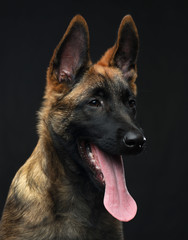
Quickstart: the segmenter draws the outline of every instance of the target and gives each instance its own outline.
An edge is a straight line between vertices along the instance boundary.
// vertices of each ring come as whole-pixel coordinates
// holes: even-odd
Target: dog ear
[[[58,83],[71,84],[75,82],[75,79],[80,70],[87,68],[90,62],[89,49],[89,33],[87,24],[84,18],[80,15],[76,15],[72,20],[69,25],[63,37],[58,45],[54,51],[53,57],[52,57],[48,71],[48,77],[51,79],[56,80],[56,85],[58,81]]]
[[[138,53],[139,41],[138,32],[135,24],[131,16],[127,15],[122,19],[118,32],[118,38],[116,43],[114,47],[114,51],[110,62],[110,65],[116,66],[116,67],[120,68],[123,73],[124,74],[130,70],[135,69],[136,65],[137,57]]]
[[[133,69],[134,71],[136,68],[136,61],[137,59],[139,42],[138,33],[136,26],[131,16],[127,15],[122,19],[118,32],[118,36],[117,40],[115,44],[112,48],[108,49],[107,51],[97,64],[99,64],[103,66],[114,66],[118,68],[122,71],[123,75],[126,75],[129,71]]]

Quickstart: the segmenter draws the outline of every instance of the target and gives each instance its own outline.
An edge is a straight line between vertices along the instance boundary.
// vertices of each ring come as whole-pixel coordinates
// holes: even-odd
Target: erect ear
[[[138,52],[139,41],[137,28],[131,16],[127,15],[122,19],[118,32],[118,37],[110,63],[110,65],[114,65],[121,69],[122,73],[124,74],[133,68],[135,68]]]
[[[127,15],[122,19],[118,32],[118,36],[117,40],[115,44],[112,48],[108,49],[107,51],[97,64],[99,64],[105,66],[113,66],[117,67],[122,71],[123,75],[126,75],[129,71],[133,69],[134,71],[136,68],[136,61],[137,59],[139,42],[138,33],[136,26],[131,16]]]
[[[75,78],[82,68],[83,70],[87,68],[90,62],[89,51],[89,33],[87,24],[84,18],[80,15],[76,15],[72,20],[69,25],[63,37],[58,45],[55,50],[48,70],[50,71],[48,74],[55,76],[56,80],[61,83],[71,84],[75,82]]]
[[[136,63],[137,59],[139,43],[138,32],[135,24],[131,16],[127,15],[122,19],[118,32],[118,36],[117,41],[114,47],[114,51],[112,57],[110,61],[110,65],[114,65],[121,69],[121,70],[124,74],[133,68],[135,68]]]

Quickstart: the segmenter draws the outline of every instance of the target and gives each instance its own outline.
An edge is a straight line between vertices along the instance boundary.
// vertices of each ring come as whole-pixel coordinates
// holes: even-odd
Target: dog
[[[137,69],[136,65],[139,45],[138,32],[135,24],[131,16],[127,15],[122,19],[118,32],[117,40],[114,46],[107,50],[100,60],[94,65],[91,61],[89,51],[89,33],[87,23],[81,15],[76,15],[70,23],[63,37],[55,49],[47,71],[47,80],[43,102],[40,110],[38,127],[39,141],[31,156],[19,170],[13,180],[7,198],[0,225],[0,240],[7,240],[90,240],[97,240],[101,239],[116,240],[123,239],[122,223],[131,220],[135,216],[137,209],[136,203],[129,193],[126,186],[122,155],[137,154],[142,151],[144,144],[146,140],[142,131],[136,122],[136,87]]]

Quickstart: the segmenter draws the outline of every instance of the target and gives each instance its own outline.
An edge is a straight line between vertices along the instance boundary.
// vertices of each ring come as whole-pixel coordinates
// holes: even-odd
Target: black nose
[[[123,141],[126,147],[130,149],[133,149],[142,148],[144,144],[146,141],[146,139],[144,135],[141,132],[134,130],[130,131],[128,131],[125,135],[123,139]]]

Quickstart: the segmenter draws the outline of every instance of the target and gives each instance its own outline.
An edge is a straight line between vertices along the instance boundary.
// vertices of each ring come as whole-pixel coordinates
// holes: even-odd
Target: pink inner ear
[[[61,44],[65,44],[63,47],[62,53],[61,54],[59,70],[59,81],[66,80],[71,81],[74,77],[75,76],[77,71],[81,66],[82,65],[84,60],[81,58],[83,58],[83,54],[86,50],[86,44],[87,44],[85,40],[86,40],[83,34],[83,30],[78,28],[77,30],[72,31],[68,37],[69,38],[65,40],[66,42]]]
[[[63,70],[65,71],[61,70],[63,71],[59,72],[59,76],[58,79],[60,83],[64,81],[69,82],[73,81],[72,80],[72,78],[69,71]]]

